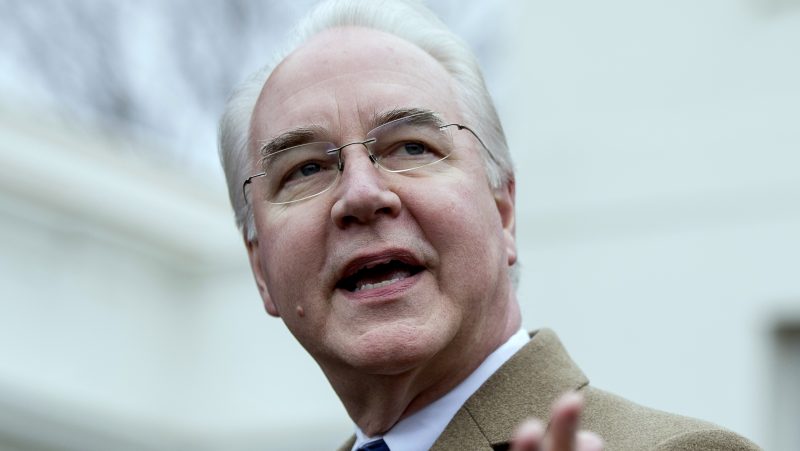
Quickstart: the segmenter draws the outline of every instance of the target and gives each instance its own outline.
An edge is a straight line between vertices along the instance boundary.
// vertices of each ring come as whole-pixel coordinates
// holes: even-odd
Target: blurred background
[[[291,26],[314,1],[111,1],[0,0],[0,450],[290,450],[333,449],[352,432],[352,425],[319,369],[277,320],[264,314],[232,216],[216,154],[216,122],[230,88],[277,52]],[[519,295],[526,328],[552,327],[595,385],[655,408],[703,418],[740,432],[770,450],[797,451],[800,444],[800,0],[542,1],[438,0],[428,4],[476,50],[503,120],[517,168],[517,231],[522,273]]]

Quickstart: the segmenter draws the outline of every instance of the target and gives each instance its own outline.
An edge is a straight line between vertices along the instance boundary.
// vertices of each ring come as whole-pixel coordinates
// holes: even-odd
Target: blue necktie
[[[356,451],[391,451],[383,439],[379,439],[374,441],[367,443],[358,448]]]

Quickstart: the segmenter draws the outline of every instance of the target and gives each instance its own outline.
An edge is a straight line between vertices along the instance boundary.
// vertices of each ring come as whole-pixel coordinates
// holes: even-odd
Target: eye
[[[308,176],[313,174],[319,172],[321,169],[320,165],[316,163],[308,163],[299,168],[298,172],[304,176]]]
[[[382,153],[385,158],[398,159],[414,159],[431,157],[436,153],[435,149],[430,146],[426,143],[421,141],[400,141],[386,148]]]
[[[311,177],[321,172],[325,169],[321,163],[310,161],[308,162],[304,162],[294,166],[294,169],[287,171],[286,175],[283,178],[284,182],[301,181],[303,179]]]
[[[415,142],[410,142],[402,145],[402,149],[409,155],[415,156],[423,154],[427,152],[427,146],[421,143]]]

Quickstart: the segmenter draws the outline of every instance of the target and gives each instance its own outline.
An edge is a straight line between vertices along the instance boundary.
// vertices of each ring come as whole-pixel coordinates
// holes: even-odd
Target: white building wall
[[[708,419],[749,436],[769,449],[780,449],[768,434],[777,416],[770,399],[772,330],[776,318],[800,313],[800,126],[800,60],[794,56],[800,43],[800,10],[797,2],[642,2],[619,0],[607,2],[520,2],[523,12],[512,17],[520,44],[506,55],[512,69],[502,113],[516,159],[518,175],[518,232],[524,269],[520,295],[528,327],[554,326],[595,384],[654,407]]]

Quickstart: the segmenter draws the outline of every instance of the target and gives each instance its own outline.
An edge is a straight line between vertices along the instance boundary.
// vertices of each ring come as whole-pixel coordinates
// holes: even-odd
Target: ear
[[[503,185],[495,190],[495,200],[501,220],[504,232],[504,238],[509,267],[517,261],[517,253],[515,237],[515,181],[511,179]]]
[[[271,299],[267,286],[264,274],[262,262],[259,253],[259,244],[258,239],[249,240],[245,237],[244,239],[247,250],[250,263],[258,290],[261,296],[263,304],[268,314],[275,317],[279,317],[280,315],[275,304]]]

